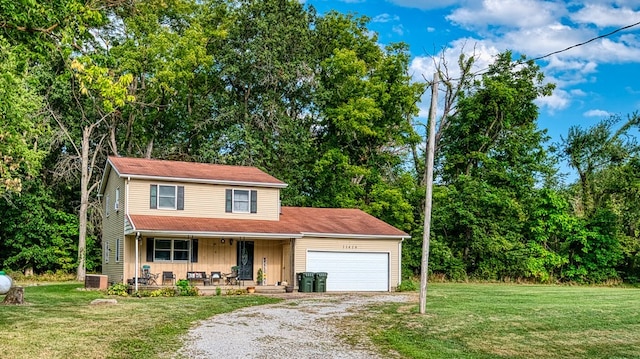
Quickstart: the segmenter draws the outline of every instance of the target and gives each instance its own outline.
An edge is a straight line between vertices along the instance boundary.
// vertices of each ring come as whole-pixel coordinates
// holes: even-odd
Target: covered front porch
[[[144,271],[148,271],[153,280],[138,280],[139,284],[151,287],[173,285],[180,279],[187,279],[202,291],[215,291],[215,287],[232,288],[263,285],[283,288],[286,283],[294,284],[294,238],[259,238],[223,236],[212,237],[159,233],[138,233],[125,236],[125,243],[123,276],[125,283],[134,281],[135,277],[146,278]],[[259,284],[259,271],[262,275],[262,280]]]

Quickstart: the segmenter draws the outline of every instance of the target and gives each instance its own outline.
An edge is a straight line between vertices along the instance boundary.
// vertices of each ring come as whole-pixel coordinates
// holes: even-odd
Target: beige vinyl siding
[[[279,220],[279,188],[267,188],[237,187],[207,184],[171,182],[162,182],[142,180],[132,180],[130,184],[130,197],[129,210],[131,214],[212,218],[252,219],[263,220]],[[150,184],[184,186],[184,210],[150,209]],[[258,195],[257,202],[257,213],[225,213],[225,189],[257,190]]]
[[[158,281],[160,285],[162,271],[172,271],[175,275],[177,280],[186,278],[187,271],[204,271],[208,275],[213,271],[218,271],[222,273],[231,273],[231,267],[237,265],[237,240],[233,240],[232,245],[230,239],[225,238],[223,244],[221,238],[198,238],[198,262],[176,262],[160,261],[146,262],[147,244],[147,238],[142,238],[139,253],[139,266],[149,265],[151,272],[160,274]],[[272,285],[283,280],[282,274],[283,258],[283,248],[289,246],[289,240],[254,240],[254,280],[256,279],[258,270],[262,265],[262,258],[267,257],[267,284]],[[127,236],[126,255],[126,278],[133,278],[135,271],[135,237]],[[254,284],[250,281],[245,281],[245,285]],[[177,237],[165,239],[186,239]]]
[[[115,171],[111,170],[107,179],[107,184],[102,200],[102,211],[105,212],[105,203],[104,199],[108,193],[110,198],[109,207],[109,217],[103,216],[102,233],[102,247],[104,251],[106,241],[110,246],[109,262],[105,264],[105,255],[103,252],[102,274],[108,275],[108,281],[111,283],[121,283],[124,279],[124,260],[126,252],[124,246],[124,227],[125,183],[124,179],[118,177]],[[121,238],[121,258],[120,262],[115,262],[116,250],[116,239]],[[119,188],[119,208],[117,212],[114,208],[116,200],[116,188]]]
[[[396,239],[344,239],[328,238],[304,237],[295,241],[295,273],[306,272],[307,252],[311,250],[345,252],[372,252],[389,253],[389,261],[390,285],[392,290],[396,288],[400,281],[399,264],[399,260],[400,240]]]
[[[262,240],[254,242],[254,281],[257,281],[257,275],[258,269],[262,268],[262,264],[263,258],[266,258],[267,265],[266,268],[266,285],[274,285],[278,282],[282,282],[283,250],[283,246],[289,246],[288,241],[277,240]]]

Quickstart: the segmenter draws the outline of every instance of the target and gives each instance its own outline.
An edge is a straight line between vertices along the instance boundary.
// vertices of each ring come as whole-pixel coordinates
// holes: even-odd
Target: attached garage
[[[311,272],[327,272],[327,291],[389,291],[390,271],[390,262],[389,253],[371,252],[364,252],[316,251],[307,251],[307,260],[306,271]]]

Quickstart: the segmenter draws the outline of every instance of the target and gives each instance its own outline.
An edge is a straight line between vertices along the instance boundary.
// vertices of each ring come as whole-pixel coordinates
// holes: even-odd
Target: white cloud
[[[556,88],[553,92],[551,96],[542,97],[536,98],[535,103],[541,108],[546,108],[548,112],[553,113],[556,111],[562,110],[568,108],[571,102],[571,98],[570,94],[566,91],[562,89]]]
[[[457,9],[445,18],[468,29],[481,31],[486,29],[493,33],[500,31],[499,27],[514,28],[528,28],[545,26],[556,22],[558,18],[566,14],[566,9],[561,4],[537,0],[483,0],[482,2],[476,1],[473,6]]]
[[[392,31],[397,34],[401,36],[404,35],[404,27],[401,25],[396,25],[392,27]]]
[[[427,27],[427,32],[432,33],[430,32],[435,32],[436,29],[432,27]]]
[[[583,113],[583,116],[588,117],[608,117],[612,114],[604,110],[594,109],[593,109]]]
[[[587,96],[587,93],[584,91],[580,89],[573,89],[568,92],[573,96],[578,97],[583,97]]]
[[[640,94],[640,90],[636,90],[629,86],[627,86],[626,88],[625,86],[625,91],[630,94],[635,95],[636,95]]]
[[[456,40],[444,51],[444,55],[439,54],[432,56],[415,57],[410,64],[410,71],[415,81],[424,81],[423,76],[430,79],[436,70],[436,66],[440,65],[443,70],[446,63],[450,78],[458,78],[460,75],[458,64],[459,55],[464,53],[467,57],[474,56],[475,60],[472,72],[478,72],[487,68],[489,64],[493,62],[495,56],[501,51],[487,41],[484,41],[471,38],[465,38]]]
[[[573,21],[577,23],[588,24],[593,24],[601,28],[606,27],[622,27],[637,22],[637,19],[640,18],[640,11],[635,11],[628,7],[613,7],[608,4],[585,4],[585,6],[570,16]]]
[[[391,15],[387,13],[383,13],[374,17],[371,21],[373,22],[380,23],[386,23],[392,21],[398,21],[399,19],[400,18],[396,15]]]

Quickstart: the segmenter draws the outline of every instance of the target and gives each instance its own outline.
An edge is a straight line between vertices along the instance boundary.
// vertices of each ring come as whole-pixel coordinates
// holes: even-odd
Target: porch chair
[[[158,285],[157,283],[157,279],[159,275],[158,273],[151,273],[149,265],[143,265],[142,268],[142,277],[145,281],[146,283],[144,284],[149,285]]]
[[[237,266],[233,266],[235,267],[232,267],[232,271],[233,272],[224,274],[225,282],[228,285],[233,285],[237,284],[238,280],[237,281],[238,275],[238,271]]]
[[[164,285],[165,281],[169,281],[172,285],[175,285],[175,281],[176,279],[175,274],[171,271],[163,271],[162,274],[162,285]]]
[[[210,284],[213,285],[215,280],[218,284],[220,284],[220,282],[223,278],[222,273],[218,271],[212,271],[210,274]]]

